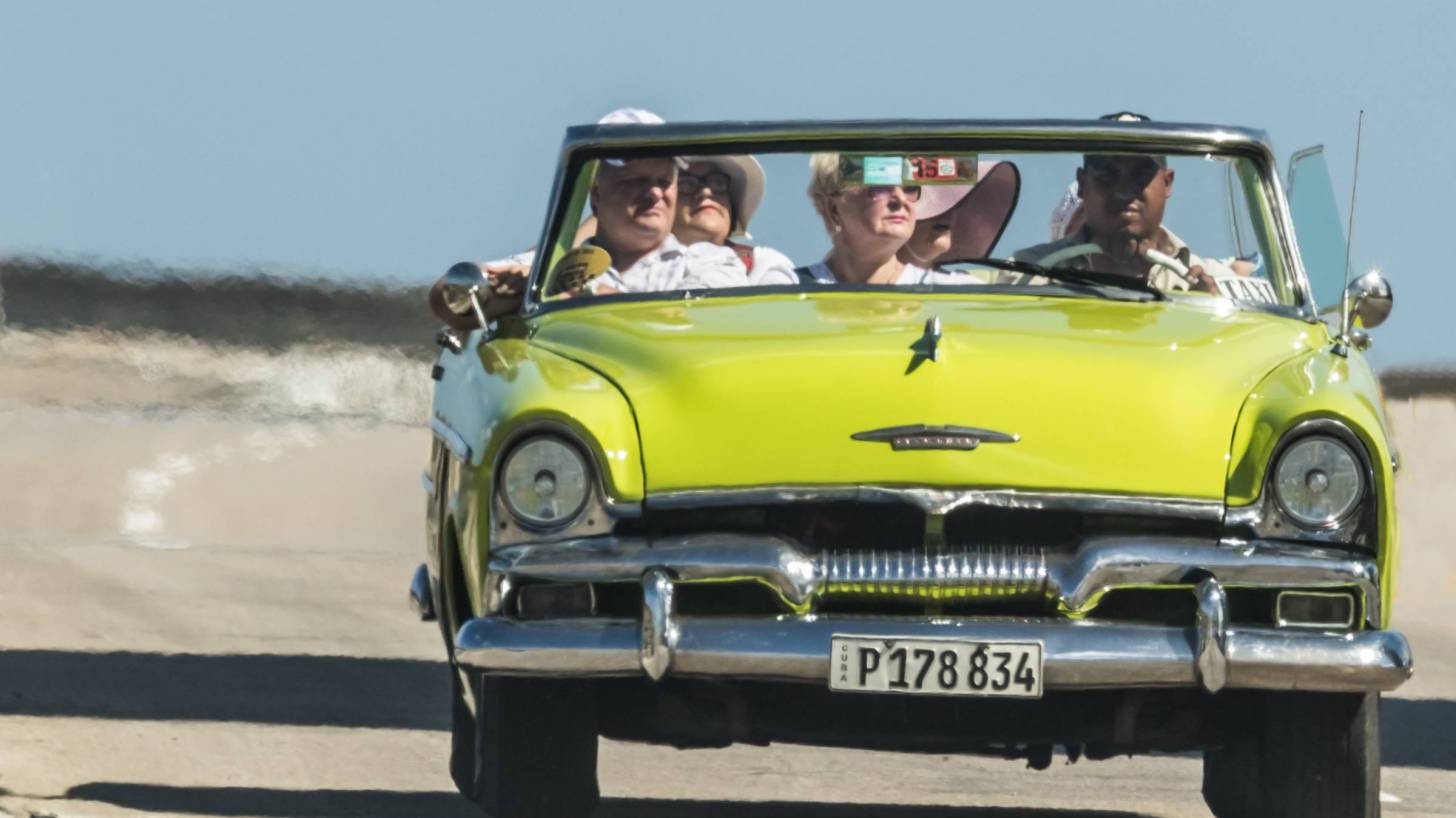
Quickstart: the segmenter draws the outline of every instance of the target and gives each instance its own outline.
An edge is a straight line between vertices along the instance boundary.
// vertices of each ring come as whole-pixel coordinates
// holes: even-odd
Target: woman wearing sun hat
[[[932,270],[941,262],[988,257],[1005,229],[1018,201],[1020,188],[1019,169],[1011,162],[982,161],[978,163],[976,184],[972,185],[927,186],[923,188],[916,216],[916,226],[909,241],[900,249],[899,258],[906,263]],[[988,274],[985,284],[995,279],[994,274]]]
[[[676,216],[673,231],[675,237],[684,244],[706,242],[731,248],[743,265],[747,284],[796,284],[793,263],[782,253],[772,248],[747,244],[735,239],[749,239],[748,226],[763,197],[766,184],[764,171],[756,159],[747,155],[685,156],[688,167],[679,173]]]

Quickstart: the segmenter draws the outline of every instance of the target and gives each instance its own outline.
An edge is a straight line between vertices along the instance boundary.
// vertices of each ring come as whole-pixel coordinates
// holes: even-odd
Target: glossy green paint
[[[538,426],[557,425],[569,430],[589,447],[606,494],[617,501],[636,502],[644,497],[643,471],[635,421],[630,406],[616,387],[591,369],[518,338],[500,338],[480,344],[477,354],[484,372],[474,392],[483,420],[468,438],[475,452],[461,496],[467,499],[458,510],[456,520],[462,545],[462,562],[474,609],[479,612],[484,564],[490,549],[490,500],[494,469],[503,449],[517,434]]]
[[[1379,382],[1362,353],[1351,349],[1348,357],[1335,354],[1325,326],[1316,325],[1320,342],[1313,348],[1273,369],[1250,393],[1238,420],[1231,447],[1227,502],[1230,507],[1246,506],[1258,499],[1273,451],[1285,432],[1307,419],[1326,418],[1342,421],[1364,443],[1372,463],[1375,484],[1373,494],[1379,504],[1379,566],[1381,578],[1382,626],[1388,626],[1392,611],[1394,580],[1398,554],[1398,531],[1389,430],[1382,403]]]
[[[1080,491],[1223,500],[1234,424],[1249,392],[1279,363],[1314,349],[1318,327],[1296,319],[1233,309],[1222,301],[1195,296],[1150,303],[1023,295],[826,292],[588,305],[550,312],[534,319],[531,343],[585,364],[618,385],[637,416],[648,493],[768,485],[914,485]],[[1021,435],[1018,443],[984,445],[973,451],[893,451],[888,444],[850,440],[854,432],[913,423],[976,426]],[[937,361],[917,360],[912,350],[933,315],[943,324]]]

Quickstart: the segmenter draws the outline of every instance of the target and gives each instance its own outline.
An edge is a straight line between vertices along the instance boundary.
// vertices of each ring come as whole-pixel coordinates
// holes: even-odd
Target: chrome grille
[[[1042,598],[1049,592],[1046,549],[1020,546],[988,546],[932,552],[925,549],[910,551],[824,551],[820,559],[823,592],[828,595],[887,596],[930,599],[993,598],[1025,600]]]

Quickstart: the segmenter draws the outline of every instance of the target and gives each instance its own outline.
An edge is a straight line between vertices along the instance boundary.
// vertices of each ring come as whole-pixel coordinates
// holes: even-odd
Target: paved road
[[[221,363],[205,348],[17,337],[0,335],[0,722],[0,814],[70,818],[137,815],[392,818],[474,815],[452,791],[445,772],[447,679],[434,626],[412,622],[403,604],[405,582],[422,554],[420,469],[428,438],[406,420],[422,410],[423,392],[408,384],[419,364],[354,355],[233,355]],[[606,742],[601,755],[605,818],[952,818],[1188,818],[1208,815],[1199,797],[1199,761],[1184,757],[1121,759],[1029,771],[1017,762],[786,747],[683,751]],[[1456,564],[1440,514],[1456,491],[1456,402],[1392,405],[1405,461],[1401,498],[1407,550],[1396,617],[1415,642],[1419,673],[1385,708],[1387,808],[1392,815],[1456,815],[1456,626],[1436,627],[1456,587]]]

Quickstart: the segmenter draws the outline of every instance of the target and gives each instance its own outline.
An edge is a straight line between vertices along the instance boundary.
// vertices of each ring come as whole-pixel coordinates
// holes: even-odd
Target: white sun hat
[[[661,125],[667,123],[662,117],[646,109],[633,107],[623,107],[611,111],[598,120],[598,125],[642,124],[650,125]],[[625,160],[618,158],[606,158],[604,162],[615,167],[621,167],[625,165]],[[686,169],[686,162],[675,156],[674,161],[680,169]]]
[[[730,199],[734,208],[735,222],[734,230],[730,237],[750,239],[748,225],[761,202],[766,188],[766,178],[763,168],[754,157],[746,155],[683,156],[688,163],[698,162],[712,164],[727,175],[730,181]]]

